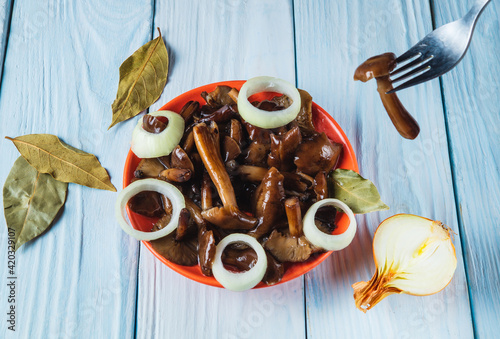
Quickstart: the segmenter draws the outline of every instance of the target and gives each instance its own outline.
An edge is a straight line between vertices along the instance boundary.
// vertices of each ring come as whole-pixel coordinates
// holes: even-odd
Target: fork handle
[[[477,19],[482,12],[483,10],[486,6],[491,0],[477,0],[469,11],[463,18],[464,22],[471,23],[477,20]]]
[[[395,93],[387,94],[385,93],[393,88],[389,76],[377,77],[377,90],[379,93],[383,104],[393,124],[401,135],[402,136],[407,139],[414,139],[418,136],[420,129],[417,122],[405,108]]]

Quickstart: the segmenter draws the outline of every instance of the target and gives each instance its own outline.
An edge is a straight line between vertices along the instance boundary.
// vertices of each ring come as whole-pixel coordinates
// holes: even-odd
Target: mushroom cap
[[[268,250],[276,259],[282,262],[302,262],[308,259],[313,252],[312,246],[311,245],[304,236],[298,237],[293,237],[286,233],[279,232],[278,230],[273,230],[273,231],[267,240],[264,244],[264,248]]]
[[[204,98],[208,105],[214,108],[220,108],[221,106],[234,104],[236,102],[229,95],[230,90],[231,92],[232,87],[222,85],[224,86],[217,86],[213,91],[209,93],[205,92],[202,92],[202,97]]]
[[[393,53],[385,53],[380,55],[375,56],[368,59],[357,68],[354,75],[354,80],[359,80],[365,82],[371,79],[383,76],[387,76],[397,65],[396,60],[396,55]]]
[[[168,260],[176,264],[186,266],[191,266],[196,265],[198,262],[197,239],[193,238],[188,239],[181,241],[175,241],[175,232],[173,232],[165,237],[154,240],[150,242],[154,250]]]
[[[240,248],[233,246],[229,245],[223,252],[221,259],[224,265],[228,265],[233,267],[239,271],[247,271],[251,269],[256,263],[258,259],[257,254],[253,248],[246,246],[246,248]]]
[[[160,172],[164,170],[165,166],[160,162],[158,158],[145,158],[141,159],[133,175],[137,178],[156,178],[159,176]]]
[[[342,145],[337,143],[332,143],[328,138],[324,132],[323,132],[305,140],[298,146],[295,154],[295,158],[294,162],[297,167],[298,171],[314,176],[319,172],[322,171],[328,172],[333,169],[337,163],[342,151]]]
[[[317,133],[312,120],[312,98],[310,94],[306,91],[298,89],[301,97],[301,107],[297,116],[296,120],[299,127],[301,131],[304,136],[308,136]]]
[[[267,261],[268,265],[266,272],[262,280],[262,281],[268,285],[273,285],[281,281],[282,278],[285,272],[285,265],[277,260],[266,250]]]

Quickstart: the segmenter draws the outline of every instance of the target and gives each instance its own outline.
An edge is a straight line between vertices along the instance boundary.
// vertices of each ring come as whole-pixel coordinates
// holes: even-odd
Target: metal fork
[[[404,71],[410,70],[391,81],[394,83],[402,81],[411,77],[412,78],[387,92],[387,94],[395,92],[424,82],[438,77],[447,72],[457,65],[464,56],[469,46],[473,31],[478,18],[485,7],[492,0],[478,0],[466,15],[462,18],[442,26],[433,31],[406,52],[396,59],[397,64],[409,61],[409,62],[391,72],[391,77]]]

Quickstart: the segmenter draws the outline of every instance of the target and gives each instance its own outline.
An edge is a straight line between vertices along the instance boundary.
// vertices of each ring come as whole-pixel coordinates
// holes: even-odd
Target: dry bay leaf
[[[113,113],[112,122],[108,129],[120,122],[126,120],[135,116],[153,104],[160,96],[163,91],[167,80],[169,59],[167,50],[160,31],[158,28],[159,34],[157,38],[147,43],[134,52],[131,56],[124,61],[120,67],[120,77],[117,94],[116,98],[112,105],[112,109]]]
[[[337,169],[328,175],[329,187],[329,191],[332,198],[335,198],[340,200],[350,207],[355,214],[362,214],[382,210],[390,209],[381,199],[378,191],[375,185],[369,180],[364,178],[355,171],[343,169]]]
[[[76,149],[64,143],[56,136],[48,134],[32,134],[13,138],[5,137],[13,142],[21,154],[28,162],[32,166],[41,173],[47,173],[57,180],[64,182],[71,182],[94,188],[112,191],[116,192],[116,188],[112,184],[108,174],[94,155]]]
[[[15,162],[6,180],[3,190],[3,194],[4,214],[8,228],[14,229],[15,233],[15,251],[26,242],[35,238],[45,231],[50,225],[65,202],[67,190],[67,183],[58,181],[48,174],[40,173],[27,162],[23,157],[19,157]]]

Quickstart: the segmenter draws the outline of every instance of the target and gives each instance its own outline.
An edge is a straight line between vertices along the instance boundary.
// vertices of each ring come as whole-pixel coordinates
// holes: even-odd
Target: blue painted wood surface
[[[481,338],[493,338],[499,336],[500,302],[500,128],[500,85],[500,4],[496,1],[492,1],[485,9],[478,22],[468,53],[456,68],[442,77],[443,95],[455,189],[457,207],[461,224],[460,231],[464,247],[464,257],[467,267],[471,303],[476,335]],[[434,0],[435,23],[439,25],[459,18],[466,13],[475,1],[448,2],[442,3]]]
[[[400,54],[437,26],[461,17],[472,4],[472,0],[374,2],[369,0],[339,1],[288,0],[156,1],[52,1],[16,0],[9,20],[10,1],[0,1],[0,60],[4,65],[0,95],[0,137],[37,133],[54,133],[70,144],[97,155],[111,175],[113,182],[120,190],[123,166],[135,120],[125,122],[107,132],[111,117],[110,107],[116,92],[119,65],[133,51],[156,35],[154,28],[161,27],[171,59],[169,80],[161,98],[151,109],[156,109],[184,91],[210,82],[264,75],[283,77],[303,88],[340,123],[355,149],[362,174],[374,181],[391,210],[357,217],[360,229],[351,247],[335,254],[303,278],[264,290],[234,293],[191,282],[160,263],[142,246],[123,233],[114,219],[113,207],[116,194],[70,185],[65,211],[49,232],[16,252],[17,332],[8,331],[4,316],[0,316],[0,338],[254,338],[358,338],[446,338],[495,337],[500,331],[500,235],[499,226],[500,100],[497,80],[500,76],[500,6],[493,0],[479,21],[470,50],[458,67],[442,78],[401,92],[400,97],[421,125],[421,135],[414,141],[403,140],[392,126],[371,83],[363,84],[351,81],[355,67],[370,56],[388,51]],[[377,224],[388,216],[401,212],[417,214],[446,222],[456,233],[458,268],[450,286],[436,295],[426,297],[390,296],[365,315],[355,308],[350,284],[371,278],[374,268],[370,242]],[[6,227],[0,226],[0,315],[7,309]],[[0,177],[3,183],[18,153],[10,142],[2,139]]]

